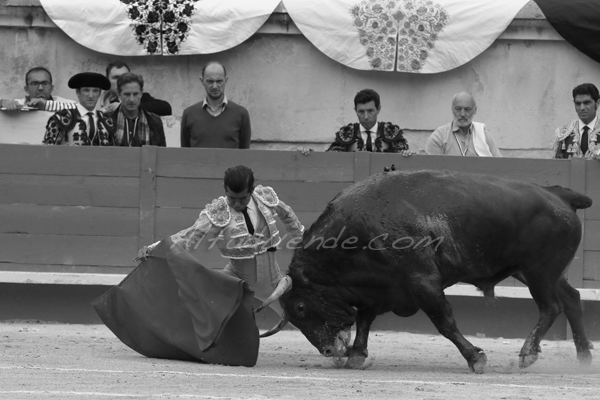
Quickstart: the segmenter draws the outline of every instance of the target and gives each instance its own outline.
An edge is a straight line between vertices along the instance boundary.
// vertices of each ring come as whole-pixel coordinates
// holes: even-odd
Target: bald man
[[[245,108],[229,100],[225,94],[225,88],[228,79],[225,67],[221,63],[213,61],[204,66],[200,80],[206,92],[204,100],[197,103],[184,110],[181,123],[181,147],[222,148],[230,148],[249,149],[251,136],[251,130],[249,114]]]
[[[500,152],[492,136],[483,123],[473,122],[473,118],[477,110],[476,102],[472,94],[465,92],[460,92],[453,97],[452,104],[453,121],[436,129],[430,137],[427,143],[426,150],[427,154],[436,155],[473,156],[494,157],[501,157]]]

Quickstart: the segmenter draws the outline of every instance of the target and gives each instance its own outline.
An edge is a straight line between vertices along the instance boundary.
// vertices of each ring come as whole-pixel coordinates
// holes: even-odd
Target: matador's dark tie
[[[91,141],[95,134],[95,127],[93,115],[93,112],[89,112],[87,113],[88,117],[88,137]]]
[[[588,132],[590,128],[587,125],[583,127],[583,133],[581,139],[581,144],[580,146],[581,150],[583,156],[587,153],[589,144],[589,137]]]
[[[255,231],[255,230],[251,221],[250,217],[248,213],[248,209],[247,207],[243,210],[242,211],[247,227],[248,230],[251,235],[253,235]]]
[[[372,152],[372,142],[371,133],[373,133],[369,130],[366,131],[367,136],[366,149],[367,151]]]

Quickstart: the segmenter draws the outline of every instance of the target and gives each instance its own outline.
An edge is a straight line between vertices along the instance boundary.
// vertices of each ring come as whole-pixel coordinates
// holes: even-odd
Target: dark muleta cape
[[[202,266],[197,259],[167,238],[159,243],[148,258],[129,274],[122,282],[94,301],[93,306],[104,323],[122,342],[140,354],[149,357],[197,361],[209,363],[252,367],[256,364],[259,346],[259,335],[253,312],[253,292],[245,281]]]

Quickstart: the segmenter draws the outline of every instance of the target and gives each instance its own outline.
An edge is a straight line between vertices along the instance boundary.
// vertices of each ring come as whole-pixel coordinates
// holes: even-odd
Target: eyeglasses
[[[40,85],[46,88],[52,84],[50,81],[33,81],[28,83],[28,85],[31,87],[39,87]]]

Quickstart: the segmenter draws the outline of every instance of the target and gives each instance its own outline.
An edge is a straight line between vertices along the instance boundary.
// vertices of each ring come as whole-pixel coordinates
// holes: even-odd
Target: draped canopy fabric
[[[535,0],[549,22],[563,38],[580,51],[599,63],[600,61],[600,1],[596,0]]]
[[[467,63],[488,48],[505,29],[528,0],[330,0],[283,0],[285,7],[300,31],[320,50],[328,56],[345,65],[356,69],[424,73],[434,73],[446,71]]]
[[[57,26],[78,43],[96,51],[117,55],[171,55],[208,54],[226,50],[240,44],[254,34],[265,22],[279,4],[281,0],[262,0],[258,1],[238,0],[63,0],[39,0],[46,12]]]

